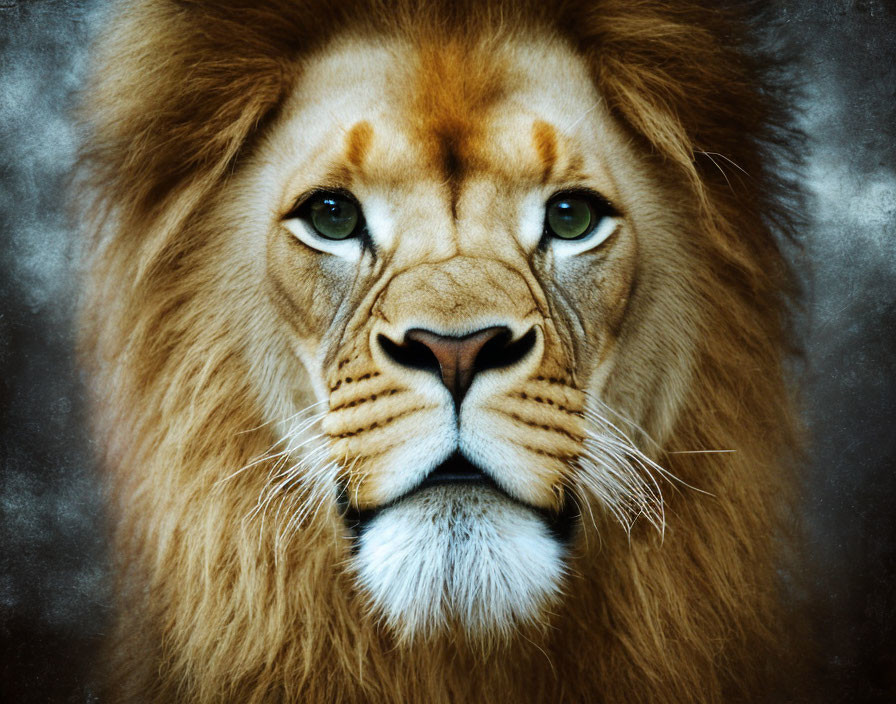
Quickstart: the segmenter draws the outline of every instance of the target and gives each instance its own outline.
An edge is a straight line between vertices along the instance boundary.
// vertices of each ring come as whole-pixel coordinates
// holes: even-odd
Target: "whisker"
[[[295,452],[301,446],[293,446],[294,441],[309,428],[318,422],[325,416],[327,412],[320,412],[304,420],[290,430],[286,436],[278,440],[265,452],[231,474],[217,481],[216,486],[231,480],[249,469],[274,459],[283,457]],[[285,422],[309,410],[310,406],[283,420]],[[278,452],[274,452],[275,448],[285,443],[286,447]],[[315,406],[321,404],[311,404]]]
[[[591,401],[600,405],[605,409],[616,416],[631,427],[640,432],[643,437],[651,443],[654,447],[659,448],[660,444],[640,425],[638,424],[629,417],[611,406],[594,394],[586,392],[586,398]]]
[[[705,155],[711,158],[711,154],[719,157],[723,159],[732,165],[746,175],[749,176],[748,172],[730,158],[718,152],[711,152],[698,150],[697,152]]]
[[[593,497],[603,504],[629,535],[636,520],[642,517],[657,529],[662,537],[665,532],[665,503],[659,479],[663,479],[674,486],[681,485],[707,495],[712,494],[687,483],[646,455],[624,430],[607,418],[595,406],[605,409],[619,418],[626,426],[635,429],[660,452],[660,446],[646,431],[624,415],[589,393],[588,398],[592,405],[581,414],[586,421],[584,449],[580,457],[578,481]],[[714,450],[699,451],[675,451],[679,454],[722,452]]]
[[[329,400],[323,400],[311,404],[293,414],[282,419],[273,419],[251,428],[237,432],[236,435],[240,435],[250,433],[272,424],[277,423],[284,423],[289,421],[302,414],[303,414],[316,407],[329,403]]]
[[[590,427],[586,427],[584,449],[579,462],[579,481],[596,499],[602,503],[629,535],[637,519],[642,517],[657,529],[662,538],[665,533],[665,502],[658,476],[672,483],[687,484],[646,455],[622,429],[592,407],[585,410],[583,416]],[[658,445],[643,429],[601,400],[589,395],[592,404],[605,408],[620,418],[627,425],[638,430],[642,436],[654,445]]]
[[[695,153],[701,154],[707,157],[720,172],[723,176],[727,184],[733,191],[733,187],[725,171],[712,156],[713,153],[698,150],[697,149]]]
[[[712,496],[710,492],[703,490],[688,483],[678,477],[645,455],[624,432],[611,422],[593,411],[586,410],[585,415],[586,419],[596,420],[599,423],[605,424],[616,433],[615,441],[621,443],[627,453],[631,453],[633,457],[637,457],[642,462],[646,463],[649,468],[657,471],[665,478],[671,482],[674,482],[698,492]]]

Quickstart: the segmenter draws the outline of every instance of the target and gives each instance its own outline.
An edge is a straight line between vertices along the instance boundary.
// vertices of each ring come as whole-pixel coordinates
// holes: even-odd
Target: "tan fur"
[[[772,93],[759,97],[764,68],[741,52],[737,19],[690,2],[351,2],[140,0],[119,13],[105,38],[85,108],[90,131],[82,192],[96,236],[88,241],[81,344],[92,381],[96,433],[111,491],[119,594],[105,687],[109,701],[269,702],[761,702],[779,683],[788,629],[778,582],[794,442],[792,414],[782,375],[789,279],[776,237],[791,228],[779,149],[787,139]],[[583,509],[562,598],[508,639],[480,640],[453,627],[422,642],[402,642],[372,614],[349,566],[350,541],[332,497],[301,513],[316,488],[296,482],[258,510],[282,464],[265,454],[281,439],[286,417],[316,401],[326,403],[318,446],[358,508],[376,505],[394,495],[397,453],[444,416],[413,379],[383,366],[370,341],[417,319],[448,328],[471,324],[485,315],[538,329],[537,357],[482,410],[520,457],[517,493],[534,505],[554,510],[570,495]],[[515,242],[511,212],[524,189],[560,189],[587,179],[623,209],[624,226],[570,292],[567,281],[551,284]],[[314,185],[383,193],[408,205],[396,215],[402,238],[418,237],[413,249],[392,245],[348,288],[280,224],[303,190]],[[665,532],[637,519],[628,534],[583,488],[579,455],[586,430],[587,391],[626,417],[641,449],[681,481],[664,484]],[[344,88],[383,110],[340,125],[339,139],[312,137],[332,123],[311,113]],[[564,121],[546,119],[538,100],[564,79],[600,97],[573,113],[544,98]]]

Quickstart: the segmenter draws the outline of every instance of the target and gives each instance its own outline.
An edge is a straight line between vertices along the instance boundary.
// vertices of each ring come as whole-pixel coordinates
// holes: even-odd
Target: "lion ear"
[[[80,112],[86,147],[81,156],[84,176],[106,212],[115,212],[116,232],[146,234],[149,228],[173,231],[225,173],[256,128],[277,105],[285,91],[284,51],[269,37],[262,38],[249,24],[234,32],[233,18],[214,8],[214,3],[175,4],[166,0],[145,1],[132,4],[112,19],[99,44],[93,82],[87,89]],[[165,223],[156,221],[164,214]]]

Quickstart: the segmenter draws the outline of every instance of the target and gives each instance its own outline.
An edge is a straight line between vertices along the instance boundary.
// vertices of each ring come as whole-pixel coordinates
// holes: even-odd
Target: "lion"
[[[87,130],[79,195],[89,225],[80,329],[97,450],[107,484],[116,578],[115,618],[104,660],[103,692],[109,701],[270,702],[767,702],[785,677],[789,620],[780,571],[788,551],[787,511],[795,474],[798,432],[786,375],[794,285],[782,248],[795,229],[791,131],[774,64],[751,49],[750,18],[692,1],[359,0],[350,2],[134,0],[116,12],[102,38],[85,103]]]

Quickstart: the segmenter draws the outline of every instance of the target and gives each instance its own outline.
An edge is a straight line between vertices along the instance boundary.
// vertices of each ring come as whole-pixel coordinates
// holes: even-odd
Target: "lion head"
[[[122,604],[116,643],[117,696],[182,697],[194,700],[505,700],[710,701],[755,689],[759,646],[770,647],[776,610],[774,530],[786,487],[791,421],[781,372],[787,278],[775,233],[788,226],[774,152],[776,106],[758,94],[762,69],[734,44],[732,19],[690,3],[496,3],[353,5],[334,10],[279,2],[222,4],[137,1],[115,22],[88,109],[93,131],[85,159],[96,204],[82,339],[96,392],[95,416],[113,492]]]
[[[294,464],[273,481],[320,479],[313,501],[342,497],[357,542],[354,562],[361,584],[389,622],[405,633],[438,630],[454,619],[470,631],[490,631],[537,617],[560,589],[572,514],[592,498],[627,523],[638,513],[661,522],[657,478],[621,429],[633,404],[609,411],[600,401],[633,384],[652,389],[661,414],[674,414],[679,388],[688,383],[695,332],[701,326],[691,275],[675,265],[687,255],[673,234],[686,227],[686,209],[643,167],[590,81],[585,63],[567,45],[553,38],[516,36],[512,44],[490,46],[358,39],[334,43],[310,60],[269,133],[233,184],[235,194],[220,213],[233,250],[257,262],[256,279],[230,289],[244,299],[257,290],[263,296],[243,316],[273,332],[253,340],[248,356],[267,415]],[[682,316],[657,356],[653,324]],[[318,427],[301,411],[323,408]],[[642,289],[632,301],[636,273],[643,277]],[[645,308],[644,297],[662,301]]]

